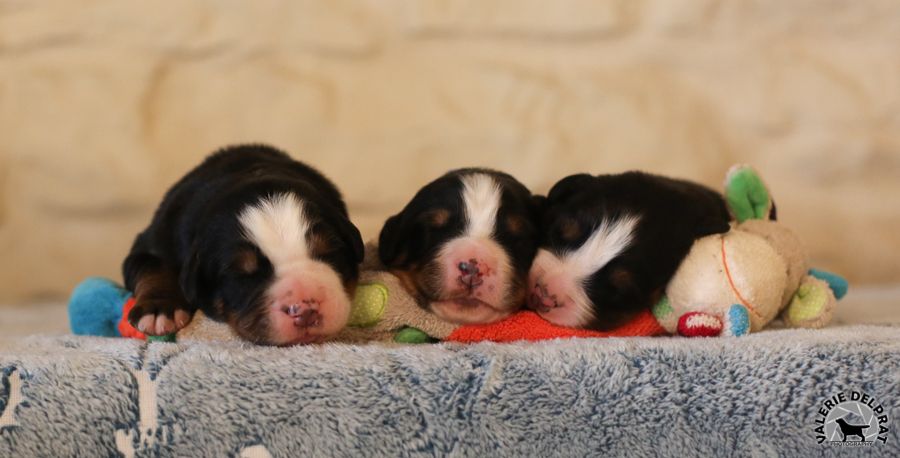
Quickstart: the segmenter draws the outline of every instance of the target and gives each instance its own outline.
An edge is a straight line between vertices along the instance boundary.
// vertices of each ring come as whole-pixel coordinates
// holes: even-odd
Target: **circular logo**
[[[835,446],[869,446],[880,443],[886,443],[888,435],[889,417],[883,406],[873,397],[863,391],[851,391],[839,393],[825,400],[817,412],[815,431],[817,442]]]

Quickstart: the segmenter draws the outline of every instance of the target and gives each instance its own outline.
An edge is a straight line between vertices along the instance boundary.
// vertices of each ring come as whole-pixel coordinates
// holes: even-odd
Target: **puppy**
[[[388,219],[382,228],[379,239],[379,255],[381,262],[400,278],[402,283],[420,305],[445,320],[462,324],[491,322],[504,318],[524,304],[527,273],[537,249],[537,210],[540,198],[533,197],[528,189],[510,175],[492,170],[471,168],[452,171],[423,187],[400,213]]]
[[[149,335],[169,334],[185,326],[198,308],[214,320],[225,321],[240,337],[258,344],[281,345],[315,342],[338,332],[345,326],[363,252],[361,234],[349,220],[347,209],[337,188],[320,173],[273,148],[260,145],[231,146],[213,154],[173,186],[164,197],[148,228],[138,235],[122,268],[127,289],[133,291],[137,302],[127,317],[132,325]]]
[[[730,216],[723,198],[719,193],[698,184],[637,172],[623,174],[592,176],[584,174],[570,176],[558,182],[549,192],[541,221],[541,245],[529,275],[528,306],[556,325],[608,331],[626,322],[640,311],[652,307],[662,296],[664,289],[697,237],[729,231]]]

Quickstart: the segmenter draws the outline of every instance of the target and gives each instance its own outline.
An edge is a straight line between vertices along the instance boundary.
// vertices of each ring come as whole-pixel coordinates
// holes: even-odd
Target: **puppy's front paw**
[[[172,334],[185,327],[191,320],[193,313],[186,305],[166,299],[142,298],[137,298],[134,306],[128,314],[128,322],[141,332],[147,335],[158,336]]]

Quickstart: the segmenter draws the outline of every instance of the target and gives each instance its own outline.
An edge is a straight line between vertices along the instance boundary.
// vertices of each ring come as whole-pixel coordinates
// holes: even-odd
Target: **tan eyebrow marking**
[[[426,212],[422,216],[427,225],[437,228],[442,227],[448,223],[450,216],[450,212],[445,209],[436,209],[434,210],[430,210]]]
[[[611,274],[611,281],[614,286],[618,288],[625,288],[630,287],[633,283],[633,276],[631,272],[623,268],[615,268]]]
[[[525,221],[523,217],[516,215],[510,215],[505,218],[505,222],[507,230],[513,234],[517,235],[521,234],[524,229]]]
[[[241,272],[247,274],[251,274],[257,271],[259,267],[259,261],[258,257],[254,251],[249,249],[241,249],[237,254],[233,263],[234,266]]]
[[[307,235],[309,245],[312,254],[320,256],[330,252],[334,248],[330,236],[324,235],[317,231],[310,231]]]
[[[561,224],[560,230],[560,234],[563,239],[567,241],[573,241],[577,240],[582,233],[582,229],[579,223],[575,220],[571,218],[565,218]]]

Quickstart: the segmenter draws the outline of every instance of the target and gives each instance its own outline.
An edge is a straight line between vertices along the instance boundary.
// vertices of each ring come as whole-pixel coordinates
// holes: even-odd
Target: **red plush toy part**
[[[612,331],[604,332],[563,327],[557,326],[545,320],[535,313],[530,311],[519,312],[506,319],[492,324],[463,326],[453,331],[445,340],[466,343],[486,341],[500,342],[527,341],[537,341],[557,338],[580,337],[619,337],[652,336],[665,334],[665,330],[657,321],[650,310],[640,314],[624,325]]]
[[[687,337],[712,337],[721,335],[723,327],[723,323],[718,317],[700,312],[690,312],[681,316],[677,325],[677,330],[680,335]]]
[[[118,328],[119,332],[122,337],[146,340],[146,335],[140,332],[129,323],[127,318],[136,301],[133,297],[127,300],[123,306],[122,316],[118,324]]]

